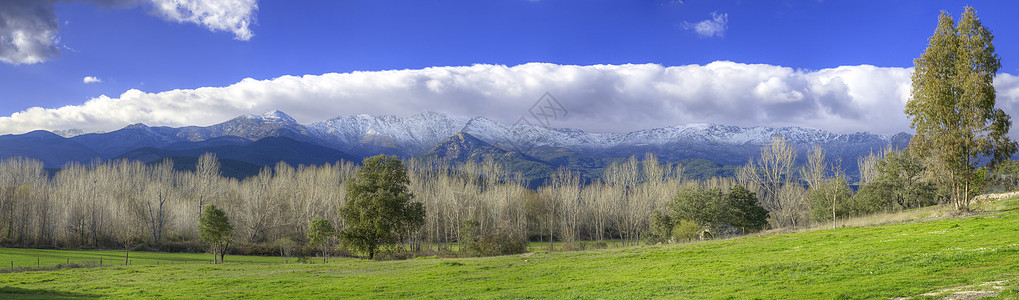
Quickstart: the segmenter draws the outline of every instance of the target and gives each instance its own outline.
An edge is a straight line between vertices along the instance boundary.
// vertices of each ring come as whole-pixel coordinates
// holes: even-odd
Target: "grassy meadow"
[[[132,265],[4,273],[0,275],[0,298],[354,298],[665,298],[858,299],[908,297],[935,298],[950,294],[953,287],[975,293],[995,291],[997,298],[1019,297],[1019,214],[1014,211],[1019,201],[1011,199],[974,206],[995,212],[972,216],[893,225],[851,227],[682,244],[615,248],[570,252],[532,252],[521,255],[480,258],[423,258],[400,261],[369,261],[349,258],[335,259],[326,264],[281,264],[281,258],[228,256],[226,265],[207,264],[212,255],[132,252]],[[13,260],[18,264],[34,264],[37,256],[46,262],[61,263],[68,257],[111,260],[123,264],[123,251],[83,251],[0,249],[0,263]],[[205,263],[183,264],[184,258]]]

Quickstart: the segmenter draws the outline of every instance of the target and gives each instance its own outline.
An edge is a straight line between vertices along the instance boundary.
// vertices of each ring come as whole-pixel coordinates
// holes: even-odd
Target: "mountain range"
[[[797,148],[801,162],[808,147],[817,146],[826,149],[830,157],[840,159],[849,174],[856,174],[856,158],[888,147],[904,148],[911,137],[907,133],[885,136],[869,133],[837,134],[821,130],[797,127],[742,127],[707,124],[663,127],[624,133],[589,133],[577,129],[508,124],[481,117],[466,117],[427,112],[407,117],[360,115],[346,116],[309,124],[301,124],[283,112],[274,111],[261,115],[244,115],[212,126],[161,127],[133,124],[112,132],[82,134],[73,130],[57,132],[35,131],[23,134],[0,136],[0,158],[16,156],[30,157],[42,161],[47,168],[59,168],[69,162],[86,163],[95,159],[129,159],[152,162],[168,158],[184,162],[209,151],[230,163],[251,165],[235,167],[238,177],[245,177],[244,171],[272,165],[281,161],[294,165],[330,163],[341,160],[356,161],[377,154],[395,155],[405,158],[439,159],[457,162],[478,161],[489,157],[533,179],[541,178],[559,167],[569,167],[595,179],[610,162],[653,153],[664,162],[697,166],[696,177],[731,175],[732,166],[744,164],[749,158],[759,156],[762,146],[768,144],[774,135],[781,135]]]

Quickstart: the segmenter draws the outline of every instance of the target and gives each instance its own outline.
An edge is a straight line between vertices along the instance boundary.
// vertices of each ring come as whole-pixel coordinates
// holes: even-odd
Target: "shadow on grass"
[[[99,298],[98,295],[70,292],[59,291],[40,289],[28,289],[13,287],[0,287],[0,298],[5,299],[92,299]]]

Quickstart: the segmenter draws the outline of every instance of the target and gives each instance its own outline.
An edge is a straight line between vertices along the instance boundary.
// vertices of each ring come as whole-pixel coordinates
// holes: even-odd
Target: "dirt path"
[[[894,300],[906,300],[916,297],[927,296],[940,297],[941,299],[952,300],[966,300],[979,299],[987,297],[994,296],[998,294],[1007,287],[1007,281],[1001,280],[1003,281],[993,281],[970,285],[943,289],[938,291],[905,297],[891,298]]]

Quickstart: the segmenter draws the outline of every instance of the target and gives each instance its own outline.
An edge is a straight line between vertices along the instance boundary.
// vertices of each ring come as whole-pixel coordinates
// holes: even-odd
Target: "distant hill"
[[[187,157],[196,158],[207,152],[215,153],[218,158],[238,161],[257,166],[272,166],[279,162],[285,162],[293,166],[304,165],[321,165],[327,163],[335,163],[339,161],[346,161],[359,162],[357,158],[334,149],[307,143],[284,137],[268,137],[243,146],[233,145],[185,149],[167,149],[147,147],[133,150],[117,157],[114,159],[126,159],[147,162],[158,162],[165,158],[174,158]],[[237,170],[250,170],[246,166],[238,165]]]
[[[739,167],[734,165],[725,165],[712,161],[704,159],[695,158],[693,159],[687,159],[676,162],[675,163],[683,166],[683,173],[686,178],[698,180],[704,180],[716,177],[734,177]]]
[[[220,164],[220,175],[225,177],[237,179],[243,179],[258,174],[264,166],[258,165],[236,160],[216,157]],[[198,157],[184,156],[186,157],[167,157],[172,161],[174,169],[178,171],[189,171],[194,172],[196,169]],[[157,164],[162,162],[162,158],[154,161],[146,162],[149,164]]]
[[[152,127],[142,124],[133,124],[124,128],[112,132],[102,133],[92,133],[80,135],[70,138],[70,140],[77,142],[91,149],[97,153],[100,158],[105,159],[112,158],[134,149],[145,147],[161,147],[179,141],[172,135],[175,129],[168,127]]]
[[[100,155],[95,151],[77,142],[62,137],[50,132],[40,130],[18,135],[6,135],[0,136],[0,158],[17,157],[33,158],[42,162],[46,168],[61,168],[66,163],[71,162],[86,163]]]
[[[183,141],[177,142],[161,147],[162,149],[173,150],[182,150],[214,147],[223,146],[241,146],[248,145],[254,141],[236,136],[222,136],[200,141]]]
[[[518,172],[530,180],[545,178],[555,170],[555,166],[532,157],[492,145],[464,132],[460,132],[434,146],[433,148],[418,156],[419,159],[444,161],[454,163],[461,163],[469,161],[478,162],[490,158],[506,167],[513,172]]]

